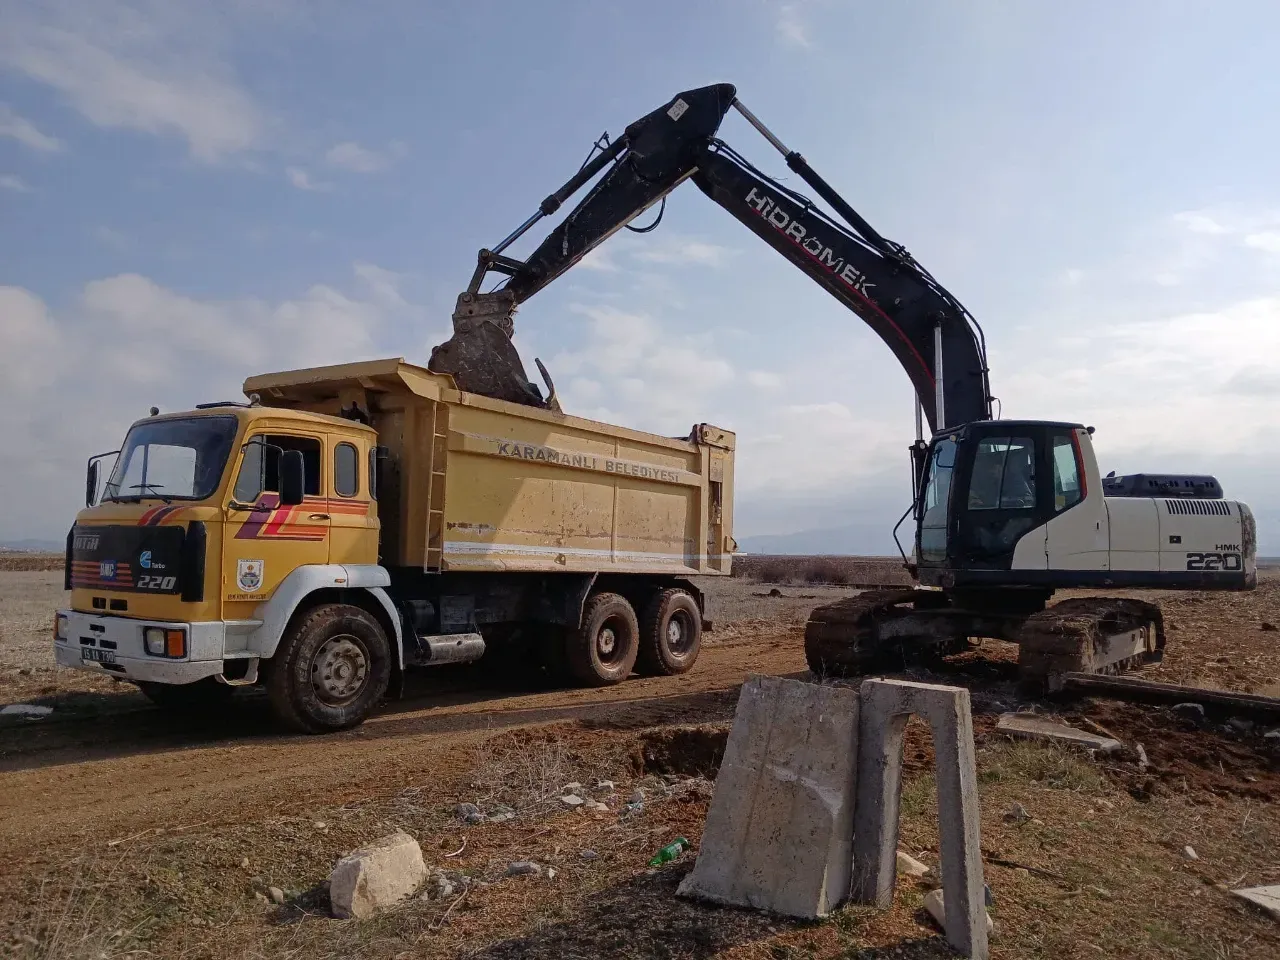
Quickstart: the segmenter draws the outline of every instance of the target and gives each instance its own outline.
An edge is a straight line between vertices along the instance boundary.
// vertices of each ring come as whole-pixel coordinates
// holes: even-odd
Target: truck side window
[[[357,448],[349,443],[343,442],[336,445],[334,455],[334,490],[341,497],[354,497],[359,491],[359,460]]]
[[[1080,468],[1073,439],[1070,434],[1054,434],[1052,438],[1054,497],[1055,512],[1060,512],[1080,502],[1083,497]]]
[[[321,491],[321,441],[316,438],[285,435],[259,435],[252,438],[246,447],[240,471],[236,480],[234,498],[240,503],[254,503],[262,493],[279,492],[279,459],[281,451],[298,450],[304,455],[304,493],[308,496],[319,496]]]
[[[370,447],[368,457],[368,481],[370,498],[377,501],[378,495],[378,487],[377,483],[378,473],[377,469],[378,459],[378,447],[375,445]]]

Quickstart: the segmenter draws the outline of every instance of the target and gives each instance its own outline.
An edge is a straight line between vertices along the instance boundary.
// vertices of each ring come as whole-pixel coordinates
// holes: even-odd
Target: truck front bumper
[[[61,666],[101,673],[125,680],[153,681],[170,684],[186,684],[223,673],[225,626],[223,622],[191,623],[138,620],[112,616],[102,616],[61,609],[57,615],[65,619],[64,639],[54,641],[56,662]],[[181,629],[187,633],[184,656],[174,658],[148,655],[144,647],[143,632],[149,626],[168,630]]]

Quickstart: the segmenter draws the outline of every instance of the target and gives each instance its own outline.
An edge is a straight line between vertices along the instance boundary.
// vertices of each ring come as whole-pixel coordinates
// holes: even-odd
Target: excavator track
[[[1134,599],[1086,597],[1065,600],[1027,618],[1018,632],[1020,674],[1025,684],[1053,691],[1062,689],[1066,675],[1072,673],[1115,675],[1162,658],[1165,641],[1163,615],[1158,605]]]
[[[871,590],[813,610],[806,625],[805,648],[807,663],[815,675],[849,677],[900,665],[909,653],[949,654],[967,648],[969,637],[990,637],[1019,643],[1019,675],[1026,686],[1043,691],[1060,691],[1068,674],[1116,675],[1161,658],[1165,640],[1161,608],[1139,600],[1111,598],[1072,598],[1037,612],[955,607],[953,598],[938,590]]]
[[[854,676],[874,670],[902,651],[904,635],[893,628],[918,617],[919,608],[935,606],[943,599],[936,591],[898,589],[867,591],[840,601],[814,608],[806,624],[805,637],[806,661],[816,676]],[[926,644],[939,652],[950,652],[939,648],[953,646],[954,638],[948,635]]]

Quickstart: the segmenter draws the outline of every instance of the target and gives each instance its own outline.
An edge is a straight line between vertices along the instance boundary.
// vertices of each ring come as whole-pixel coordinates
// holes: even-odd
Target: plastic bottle
[[[675,841],[661,848],[649,862],[649,866],[656,867],[676,859],[682,853],[690,847],[689,840],[679,836]]]

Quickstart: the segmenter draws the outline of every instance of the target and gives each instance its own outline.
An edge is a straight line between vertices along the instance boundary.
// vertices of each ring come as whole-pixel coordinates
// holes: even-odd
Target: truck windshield
[[[129,431],[122,450],[103,492],[103,500],[123,501],[147,498],[197,500],[207,498],[217,487],[228,458],[237,430],[237,418],[225,416],[208,416],[154,421],[137,424]]]

